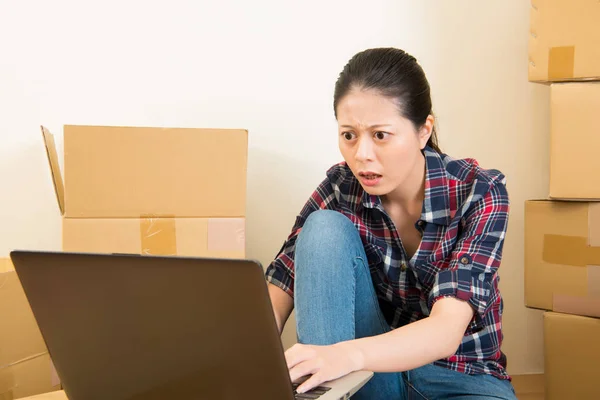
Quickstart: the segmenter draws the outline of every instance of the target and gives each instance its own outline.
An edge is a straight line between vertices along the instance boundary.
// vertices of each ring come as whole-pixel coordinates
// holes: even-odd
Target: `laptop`
[[[71,400],[236,399],[315,399],[324,400],[347,399],[358,391],[372,376],[371,372],[360,371],[323,384],[311,393],[295,394],[296,383],[291,382],[269,297],[262,267],[258,261],[225,259],[55,252],[13,251],[11,258],[67,396]]]

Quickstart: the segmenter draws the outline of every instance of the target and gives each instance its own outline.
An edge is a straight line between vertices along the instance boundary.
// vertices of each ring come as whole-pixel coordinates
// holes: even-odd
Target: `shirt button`
[[[463,256],[460,260],[461,263],[466,265],[467,264],[469,263],[469,259],[465,256]]]
[[[406,263],[404,262],[402,262],[401,266],[401,270],[404,271],[408,270],[407,269]]]

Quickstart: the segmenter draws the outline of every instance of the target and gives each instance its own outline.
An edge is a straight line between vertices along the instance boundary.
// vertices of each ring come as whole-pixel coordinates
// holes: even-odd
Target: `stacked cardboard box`
[[[544,310],[545,383],[547,399],[600,399],[600,389],[595,380],[600,370],[597,366],[600,350],[600,160],[597,151],[600,147],[600,124],[597,113],[600,107],[600,4],[597,0],[532,0],[529,52],[529,81],[549,85],[551,98],[550,181],[548,198],[527,201],[525,207],[525,306]]]
[[[248,134],[246,130],[66,125],[64,129],[64,181],[60,170],[59,159],[53,135],[45,127],[41,127],[62,219],[62,249],[74,252],[122,253],[150,255],[245,258],[245,240],[246,179]],[[48,352],[16,274],[5,260],[6,271],[0,269],[0,392],[0,400],[11,400],[60,388],[58,377],[53,369]]]

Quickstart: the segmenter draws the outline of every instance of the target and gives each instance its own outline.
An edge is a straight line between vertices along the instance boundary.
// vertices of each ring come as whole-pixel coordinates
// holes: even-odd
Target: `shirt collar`
[[[423,204],[421,215],[421,220],[431,223],[447,226],[450,222],[449,193],[448,180],[444,163],[441,155],[427,145],[422,151],[425,157],[425,167],[426,171],[425,184],[425,198]],[[367,208],[377,208],[381,207],[381,200],[379,196],[369,194],[363,190],[362,199],[362,205]]]

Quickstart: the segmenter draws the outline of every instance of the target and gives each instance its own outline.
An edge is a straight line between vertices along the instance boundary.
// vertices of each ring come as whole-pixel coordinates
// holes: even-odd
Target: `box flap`
[[[59,164],[58,160],[58,156],[54,139],[54,137],[50,131],[42,125],[41,129],[45,145],[52,176],[56,195],[61,214],[64,215],[64,186]]]

